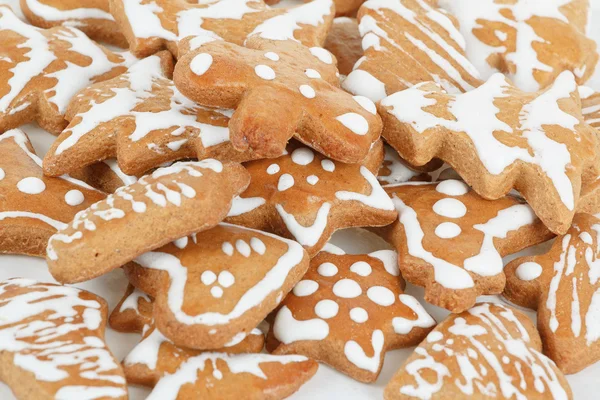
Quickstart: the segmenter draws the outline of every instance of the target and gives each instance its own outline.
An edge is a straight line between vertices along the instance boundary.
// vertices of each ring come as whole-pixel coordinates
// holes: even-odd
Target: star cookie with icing
[[[471,398],[486,399],[491,398],[514,399],[544,399],[565,400],[572,399],[573,395],[566,378],[551,360],[541,353],[542,346],[539,335],[531,321],[524,314],[499,304],[481,303],[459,314],[452,314],[432,331],[389,382],[383,396],[387,400]]]
[[[393,222],[397,214],[389,197],[381,187],[372,171],[377,171],[380,164],[380,158],[375,151],[371,152],[364,165],[335,162],[304,146],[292,142],[287,149],[287,154],[278,158],[253,161],[244,165],[252,176],[250,186],[242,195],[234,200],[232,208],[226,221],[256,229],[271,231],[277,234],[294,239],[308,250],[309,255],[314,256],[325,244],[336,230],[351,227],[384,226]]]
[[[131,283],[155,299],[153,314],[157,329],[176,345],[203,350],[222,348],[243,334],[247,334],[263,320],[302,277],[308,267],[309,257],[298,243],[267,233],[227,224],[221,224],[212,229],[181,239],[154,251],[141,255],[124,268]]]
[[[120,364],[111,353],[103,339],[107,316],[107,303],[95,294],[74,288],[47,283],[39,283],[28,279],[14,278],[0,282],[0,334],[2,338],[0,345],[0,380],[9,386],[17,398],[46,400],[63,399],[127,399],[127,386]]]
[[[229,124],[232,144],[238,150],[252,149],[258,156],[270,158],[280,156],[290,138],[295,137],[304,143],[331,158],[348,163],[359,163],[365,158],[371,146],[379,137],[381,130],[381,121],[373,103],[365,97],[353,96],[340,89],[335,60],[327,50],[315,47],[309,48],[292,41],[276,41],[252,38],[242,47],[221,40],[208,43],[182,57],[175,67],[174,80],[179,90],[186,96],[202,105],[221,108],[235,109]]]
[[[112,78],[125,71],[134,60],[131,55],[114,53],[90,40],[84,33],[75,28],[60,26],[45,30],[34,27],[18,19],[8,7],[0,6],[0,32],[2,39],[0,43],[0,133],[35,120],[45,129],[57,135],[67,125],[64,116],[68,103],[77,92],[95,82]]]
[[[575,373],[600,360],[600,331],[598,324],[600,313],[598,306],[600,302],[600,253],[598,245],[600,241],[600,219],[587,214],[577,214],[573,221],[573,225],[566,234],[556,239],[551,249],[544,254],[519,258],[512,261],[505,268],[507,280],[504,296],[516,304],[537,310],[537,326],[544,344],[544,353],[554,360],[560,369],[567,374]]]
[[[487,199],[498,199],[514,188],[522,194],[538,216],[551,231],[558,234],[566,232],[578,207],[581,191],[600,176],[600,150],[597,131],[584,122],[575,77],[569,72],[564,72],[546,90],[535,93],[525,93],[516,88],[501,74],[495,74],[482,86],[465,94],[455,95],[448,94],[439,86],[432,83],[424,83],[394,94],[381,101],[380,112],[385,123],[383,136],[408,163],[422,166],[437,157],[451,165],[462,178],[478,193]]]
[[[46,260],[51,274],[59,282],[74,283],[92,279],[122,266],[136,257],[186,235],[208,229],[218,224],[226,215],[231,206],[231,200],[247,187],[250,177],[243,167],[236,163],[222,163],[212,158],[196,162],[178,162],[169,167],[160,168],[141,178],[135,183],[120,188],[104,200],[94,204],[76,215],[73,221],[51,237],[48,243]]]
[[[48,239],[58,230],[66,227],[68,222],[80,211],[105,198],[104,194],[95,190],[83,182],[66,176],[55,178],[43,176],[41,165],[42,161],[36,156],[27,136],[20,130],[16,129],[0,134],[0,253],[12,253],[44,257]]]
[[[359,27],[364,55],[356,64],[353,70],[343,84],[345,89],[355,94],[365,96],[376,102],[387,96],[421,82],[434,81],[452,93],[469,91],[481,84],[478,71],[466,57],[464,39],[458,29],[458,25],[453,17],[427,0],[369,0],[363,4],[358,13]]]
[[[551,238],[552,234],[548,231],[526,203],[519,198],[510,195],[494,201],[484,200],[460,180],[446,180],[441,182],[391,185],[385,187],[400,216],[393,225],[379,229],[378,233],[398,250],[400,269],[404,278],[411,283],[425,288],[425,299],[430,303],[447,309],[453,312],[461,312],[474,305],[478,295],[501,293],[505,284],[502,257]]]
[[[385,353],[389,350],[413,346],[420,342],[436,323],[415,298],[403,293],[404,282],[398,271],[396,252],[389,250],[383,250],[374,253],[355,255],[335,254],[325,251],[320,253],[312,260],[308,272],[285,299],[276,314],[267,338],[267,349],[275,354],[301,354],[325,363],[359,381],[372,382],[377,379],[382,366]]]

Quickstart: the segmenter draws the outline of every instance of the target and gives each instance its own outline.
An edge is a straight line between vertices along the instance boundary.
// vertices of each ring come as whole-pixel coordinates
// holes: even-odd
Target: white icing
[[[268,52],[263,55],[270,60],[275,61],[279,61],[280,58],[278,54],[273,52]]]
[[[249,212],[258,208],[266,203],[265,199],[260,197],[244,198],[237,196],[233,198],[231,208],[227,216],[232,217],[238,216]]]
[[[272,164],[267,168],[266,172],[270,175],[272,175],[278,173],[280,170],[280,168],[278,164]]]
[[[408,307],[416,314],[417,318],[416,320],[408,319],[401,317],[393,317],[392,324],[396,333],[404,335],[408,334],[414,327],[428,328],[433,326],[436,324],[435,320],[431,317],[418,300],[411,296],[406,294],[399,294],[399,301]]]
[[[370,275],[372,271],[372,267],[366,262],[362,261],[360,261],[353,263],[350,267],[350,271],[351,271],[363,277],[369,276]]]
[[[318,183],[319,179],[316,175],[309,175],[306,179],[307,183],[314,186],[315,185]]]
[[[444,222],[440,224],[435,228],[435,234],[439,237],[445,239],[449,239],[454,238],[460,235],[461,231],[460,226],[452,222]]]
[[[19,181],[17,185],[18,190],[24,193],[34,195],[42,193],[46,188],[45,183],[40,179],[36,177],[26,177]]]
[[[399,155],[398,152],[388,145],[384,145],[385,153],[384,161],[387,161],[386,166],[390,171],[388,176],[379,176],[378,179],[389,184],[394,184],[407,182],[414,177],[418,176],[419,173],[407,167]]]
[[[325,300],[320,300],[315,306],[315,314],[319,317],[323,319],[329,319],[334,317],[338,314],[339,308],[338,304],[332,300],[327,299]]]
[[[211,66],[213,62],[213,56],[207,53],[200,53],[194,57],[190,63],[190,69],[195,75],[200,76],[207,72]]]
[[[316,292],[319,288],[319,284],[315,281],[311,280],[302,280],[296,284],[293,289],[293,294],[299,297],[304,297],[309,296]]]
[[[373,356],[369,357],[359,344],[356,342],[351,340],[345,343],[344,353],[350,362],[359,368],[375,373],[379,370],[382,361],[381,358],[384,342],[384,336],[382,330],[375,330],[372,335],[371,342],[373,350]]]
[[[329,325],[323,320],[318,318],[302,321],[295,319],[288,307],[284,305],[278,312],[275,318],[273,329],[273,333],[276,339],[282,343],[289,344],[297,341],[308,340],[323,340],[329,335]]]
[[[292,153],[291,156],[292,161],[296,164],[304,166],[310,164],[314,159],[314,153],[311,149],[304,147],[295,149]]]
[[[451,218],[460,218],[466,215],[467,209],[465,205],[459,200],[452,198],[446,198],[437,201],[433,206],[433,211],[437,214],[444,217]]]
[[[273,80],[276,78],[276,74],[274,70],[270,67],[262,64],[255,67],[255,71],[256,75],[265,80]]]
[[[286,173],[286,174],[281,175],[279,179],[277,189],[280,191],[284,191],[294,186],[294,179],[292,175]]]
[[[368,319],[368,314],[366,310],[360,307],[356,307],[351,309],[349,314],[351,319],[355,322],[358,323],[363,323],[367,321]]]
[[[314,89],[309,85],[304,84],[299,87],[299,89],[300,93],[305,97],[309,99],[315,98],[316,97],[316,93]]]
[[[324,159],[321,161],[321,165],[324,171],[331,172],[332,172],[335,170],[335,166],[334,162],[328,159]]]
[[[333,62],[333,58],[330,52],[320,47],[313,47],[309,49],[312,55],[317,58],[322,62],[326,64],[332,64]]]
[[[443,194],[450,196],[461,196],[467,194],[470,190],[468,185],[464,182],[452,179],[451,179],[440,182],[436,187],[436,191]]]
[[[515,272],[516,276],[521,280],[525,281],[529,281],[534,280],[541,276],[543,270],[541,265],[535,262],[527,262],[518,266]]]
[[[69,191],[65,194],[65,201],[68,205],[72,206],[76,206],[80,205],[84,202],[85,198],[85,197],[81,191],[74,189]]]
[[[217,279],[217,275],[212,271],[204,271],[201,275],[201,280],[204,285],[212,285]]]
[[[367,295],[369,299],[375,303],[380,306],[384,306],[384,307],[392,305],[395,301],[395,297],[393,292],[389,289],[385,287],[381,286],[373,286],[367,290]]]
[[[362,294],[362,290],[359,284],[355,281],[351,279],[341,279],[335,283],[332,290],[335,295],[342,298],[356,298]]]
[[[307,69],[305,70],[305,74],[308,78],[315,79],[319,79],[321,78],[321,74],[317,71],[313,69]]]
[[[325,277],[329,277],[334,276],[338,273],[338,269],[337,266],[332,263],[328,262],[327,262],[320,264],[317,270],[318,274]]]
[[[336,117],[336,120],[354,133],[358,135],[365,136],[369,131],[369,126],[368,121],[361,115],[356,113],[350,112]]]

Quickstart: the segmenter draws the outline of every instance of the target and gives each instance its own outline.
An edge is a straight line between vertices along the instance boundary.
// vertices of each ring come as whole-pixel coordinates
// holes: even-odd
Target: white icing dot
[[[324,63],[328,64],[332,64],[333,60],[332,56],[328,51],[323,48],[319,47],[313,47],[309,49],[312,55],[314,56]]]
[[[364,109],[374,115],[378,112],[375,105],[372,100],[366,97],[362,96],[353,96],[353,99]]]
[[[278,183],[278,190],[280,191],[284,191],[294,186],[294,178],[289,174],[284,174],[280,176]]]
[[[456,199],[450,198],[446,198],[438,201],[433,205],[433,211],[437,214],[444,217],[453,218],[461,218],[466,214],[467,210],[465,205],[460,201]]]
[[[307,85],[301,85],[299,88],[300,93],[305,97],[310,99],[315,98],[316,94],[314,89],[311,86]]]
[[[321,76],[319,72],[313,69],[306,69],[305,71],[305,75],[309,78],[313,79],[317,79],[321,78]]]
[[[3,169],[1,167],[0,170],[0,180],[4,179],[5,175],[5,173]]]
[[[78,190],[69,190],[65,195],[65,201],[68,205],[73,206],[77,206],[83,203],[85,199],[85,198],[82,192]]]
[[[269,175],[272,175],[277,173],[281,170],[280,169],[279,165],[274,163],[269,166],[266,171]]]
[[[322,300],[317,303],[314,310],[315,310],[316,315],[323,319],[327,319],[332,318],[336,316],[339,310],[339,306],[336,302],[332,300],[326,299],[327,300]]]
[[[302,147],[293,151],[291,155],[292,161],[296,164],[304,166],[310,164],[314,159],[314,152],[308,148]]]
[[[460,226],[454,223],[450,222],[443,222],[437,226],[435,230],[435,234],[439,237],[443,239],[450,239],[458,236],[461,232]]]
[[[354,322],[359,323],[363,323],[367,321],[368,319],[368,314],[366,310],[360,307],[355,307],[350,310],[350,317]]]
[[[210,291],[211,295],[216,298],[221,298],[223,295],[223,290],[222,288],[217,286],[213,286]]]
[[[190,68],[195,75],[200,76],[204,74],[211,66],[213,61],[213,57],[209,54],[205,53],[202,53],[195,56],[190,63]]]
[[[279,61],[280,58],[278,54],[273,52],[268,52],[263,55],[268,59],[274,61]]]
[[[355,281],[351,279],[342,279],[334,284],[333,289],[333,293],[339,297],[344,298],[353,298],[357,297],[362,294],[362,290],[359,284]]]
[[[317,272],[322,276],[328,277],[335,276],[338,272],[338,268],[334,264],[329,262],[325,262],[318,267]]]
[[[252,249],[253,250],[257,253],[263,256],[266,251],[266,247],[263,241],[258,238],[254,237],[250,239],[250,245]]]
[[[311,295],[317,291],[319,287],[318,283],[312,280],[302,280],[296,284],[293,290],[294,295],[299,297],[303,297]]]
[[[367,121],[364,117],[359,114],[355,113],[347,113],[337,117],[336,118],[339,122],[354,133],[362,136],[367,134],[369,129],[369,125]]]
[[[530,281],[536,279],[541,275],[543,270],[541,265],[535,262],[527,262],[518,266],[516,270],[516,276],[521,280],[526,281]]]
[[[439,341],[443,339],[443,335],[441,332],[437,331],[433,331],[427,335],[427,342],[431,342],[430,343]]]
[[[446,180],[439,183],[436,187],[436,191],[443,194],[450,196],[460,196],[465,194],[469,192],[469,188],[467,184],[461,181],[450,179],[451,180]]]
[[[227,288],[231,286],[235,283],[235,278],[233,274],[230,273],[232,272],[227,271],[223,271],[219,273],[218,280],[219,284],[224,287]]]
[[[28,194],[39,194],[44,191],[46,187],[43,181],[36,177],[28,177],[21,180],[17,183],[17,188],[22,192]]]
[[[222,250],[226,255],[231,256],[233,255],[234,250],[233,245],[229,242],[224,242],[222,245]]]
[[[206,285],[210,285],[214,283],[216,281],[217,277],[215,273],[211,271],[204,271],[201,276],[201,282]]]
[[[361,276],[365,277],[370,275],[372,271],[372,270],[371,266],[367,263],[363,261],[358,261],[351,265],[350,270],[351,271]]]
[[[270,67],[262,64],[255,67],[255,71],[256,75],[265,80],[271,80],[275,79],[276,75],[274,70]]]
[[[251,253],[251,249],[249,245],[244,240],[240,239],[238,239],[235,244],[237,251],[241,253],[244,257],[249,257]]]
[[[311,184],[309,185],[314,185],[318,183],[319,179],[316,175],[311,175],[306,178],[307,183]]]
[[[370,300],[379,305],[384,306],[389,306],[393,304],[395,300],[394,293],[389,289],[385,287],[381,286],[373,286],[367,290],[367,295]]]
[[[184,249],[187,246],[188,242],[188,237],[186,236],[181,238],[174,240],[173,243],[176,247],[180,249]]]
[[[321,165],[323,169],[324,170],[328,172],[332,172],[335,170],[335,166],[334,162],[328,159],[325,159],[321,161]]]

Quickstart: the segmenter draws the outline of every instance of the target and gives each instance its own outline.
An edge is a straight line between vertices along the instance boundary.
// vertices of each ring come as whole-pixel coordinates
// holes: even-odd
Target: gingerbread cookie
[[[524,314],[499,304],[481,303],[467,311],[449,316],[432,331],[394,376],[385,389],[384,396],[385,400],[418,398],[431,400],[472,398],[479,399],[516,399],[541,400],[546,399],[563,400],[572,399],[573,395],[566,378],[551,360],[541,353],[541,341],[533,324]]]
[[[582,112],[585,122],[596,129],[600,129],[600,93],[588,87],[580,86],[578,90],[581,99],[582,107]]]
[[[202,105],[221,108],[235,109],[229,124],[232,145],[239,150],[252,149],[260,157],[272,158],[281,155],[289,139],[295,137],[328,157],[347,163],[358,163],[365,158],[371,146],[379,137],[381,130],[381,121],[373,104],[369,99],[358,96],[354,97],[340,89],[334,58],[327,50],[318,47],[308,48],[292,41],[275,41],[258,38],[250,38],[243,47],[222,41],[216,41],[208,43],[182,57],[175,67],[174,80],[179,90],[186,96]]]
[[[83,182],[66,176],[55,178],[45,177],[42,172],[42,162],[35,154],[27,135],[20,130],[16,129],[0,134],[0,253],[24,254],[43,257],[48,240],[56,231],[65,227],[78,212],[105,198],[104,194],[97,191]]]
[[[325,42],[324,47],[336,57],[339,73],[345,76],[349,74],[356,62],[363,54],[360,35],[356,19],[345,17],[338,17],[333,20],[333,24]]]
[[[145,57],[165,48],[170,50],[175,56],[179,55],[178,42],[187,36],[198,37],[196,44],[218,39],[242,45],[248,37],[257,36],[272,40],[295,40],[307,46],[321,46],[324,42],[332,20],[334,7],[332,0],[315,0],[310,3],[291,8],[270,9],[262,0],[231,0],[209,1],[163,0],[110,0],[111,10],[130,46],[130,50],[138,57]]]
[[[402,275],[409,282],[425,288],[425,299],[432,304],[445,308],[453,312],[461,312],[474,305],[478,295],[501,293],[505,284],[502,257],[551,238],[551,234],[522,199],[510,195],[494,201],[485,200],[469,188],[464,182],[456,180],[446,180],[441,182],[392,185],[385,188],[399,213],[399,219],[390,226],[379,229],[378,233],[398,250]]]
[[[390,96],[380,102],[380,112],[385,122],[384,137],[399,153],[402,158],[415,165],[422,165],[437,157],[450,164],[473,189],[485,198],[498,199],[514,188],[521,193],[547,227],[557,235],[566,231],[577,208],[582,187],[594,181],[600,173],[600,152],[597,132],[583,121],[575,77],[569,72],[563,72],[549,89],[535,93],[525,93],[516,88],[501,74],[494,75],[485,84],[470,92],[459,95],[446,94],[441,87],[432,83],[421,84]]]
[[[83,32],[71,27],[56,27],[45,30],[34,27],[18,19],[8,7],[0,6],[0,32],[2,39],[0,46],[0,133],[35,120],[45,129],[57,135],[67,125],[64,116],[67,105],[77,91],[95,82],[112,78],[123,72],[135,59],[126,53],[114,53],[90,40]]]
[[[544,353],[554,360],[563,372],[569,374],[575,373],[600,360],[600,332],[597,323],[600,317],[598,309],[600,283],[598,279],[600,275],[598,270],[600,252],[598,247],[600,230],[600,219],[586,214],[579,214],[574,218],[572,227],[564,236],[557,238],[550,250],[545,254],[519,258],[512,261],[505,268],[507,283],[504,296],[515,303],[530,308],[537,309],[537,324],[544,346]]]
[[[338,255],[322,251],[312,260],[308,272],[283,301],[268,334],[267,349],[275,354],[301,354],[325,363],[359,381],[372,382],[376,380],[382,367],[385,353],[389,350],[413,346],[419,343],[436,323],[415,298],[403,293],[404,282],[398,271],[397,255],[394,251],[383,250],[374,253],[355,255]]]
[[[235,224],[272,232],[296,240],[313,256],[322,248],[336,230],[351,227],[382,226],[392,223],[397,215],[392,203],[372,172],[379,168],[381,158],[373,150],[364,165],[356,164],[346,164],[335,162],[304,146],[292,142],[287,149],[287,154],[276,159],[251,161],[245,164],[252,177],[249,187],[240,197],[235,199],[227,221]]]
[[[432,180],[432,176],[430,174],[420,171],[418,171],[401,159],[396,150],[387,144],[384,145],[385,155],[384,160],[378,172],[378,181],[383,185],[403,183],[410,181],[421,182],[428,182]]]
[[[66,113],[69,125],[52,145],[44,160],[44,172],[52,177],[72,172],[102,160],[116,157],[121,170],[128,175],[140,175],[166,162],[188,158],[213,158],[232,161],[247,161],[253,157],[249,152],[236,152],[229,142],[229,131],[227,127],[232,110],[211,110],[195,104],[180,93],[171,80],[173,62],[170,52],[164,51],[137,62],[125,73],[113,79],[96,84],[80,92],[71,102]]]
[[[143,253],[159,247],[182,236],[213,227],[224,218],[231,206],[231,199],[245,189],[249,182],[249,175],[241,165],[234,163],[224,163],[211,159],[197,162],[179,162],[169,167],[160,168],[131,185],[122,187],[102,201],[77,214],[72,222],[50,238],[47,250],[47,260],[50,273],[60,282],[73,283],[88,280],[101,275],[121,266]]]
[[[470,91],[481,84],[478,72],[465,55],[464,40],[458,29],[455,19],[442,10],[436,7],[432,1],[414,0],[369,0],[363,4],[358,13],[359,26],[364,54],[343,84],[344,88],[354,94],[365,96],[374,101],[378,101],[391,94],[425,81],[435,81],[451,93]]]
[[[580,84],[588,80],[593,74],[598,58],[595,42],[586,36],[589,8],[589,0],[530,1],[522,0],[509,1],[497,0],[439,0],[440,6],[451,12],[459,21],[460,29],[466,40],[466,51],[469,59],[486,79],[498,71],[507,74],[517,87],[523,90],[532,92],[548,86],[565,70],[572,70]]]
[[[160,249],[142,255],[124,268],[131,283],[155,298],[153,314],[157,328],[176,345],[200,349],[214,349],[223,347],[241,333],[248,333],[260,323],[279,303],[306,271],[309,261],[308,256],[298,243],[259,231],[222,223],[214,228],[189,237],[184,237]]]
[[[74,288],[47,283],[40,283],[27,279],[15,278],[0,282],[0,334],[3,338],[0,342],[0,380],[7,384],[18,398],[23,400],[88,399],[127,399],[127,387],[121,366],[111,353],[104,341],[104,331],[107,314],[107,305],[103,299],[91,293]]]

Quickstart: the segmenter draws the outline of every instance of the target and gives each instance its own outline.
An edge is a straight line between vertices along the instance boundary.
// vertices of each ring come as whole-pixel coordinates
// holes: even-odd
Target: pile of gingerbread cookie
[[[128,399],[128,383],[152,387],[149,399],[282,399],[294,393],[317,372],[319,362],[367,384],[378,379],[386,351],[417,346],[385,388],[385,399],[572,399],[566,376],[600,361],[600,93],[584,84],[600,71],[597,44],[585,34],[593,21],[588,0],[315,0],[293,4],[259,0],[0,0],[0,252],[44,257],[56,283],[44,283],[18,277],[0,282],[0,378],[19,399]],[[364,227],[385,239],[393,249],[352,255],[328,242],[335,230]],[[130,286],[112,311],[103,298],[75,286],[121,268]],[[123,361],[115,359],[103,337],[107,323],[114,330],[141,334],[141,340]],[[22,126],[33,122],[57,137],[43,159],[37,156]],[[424,289],[424,301],[452,312],[447,319],[435,322],[418,299],[405,292],[406,282]],[[504,257],[553,239],[546,253],[503,262]],[[506,304],[476,301],[480,295],[502,295]],[[537,310],[537,324],[512,306]]]

